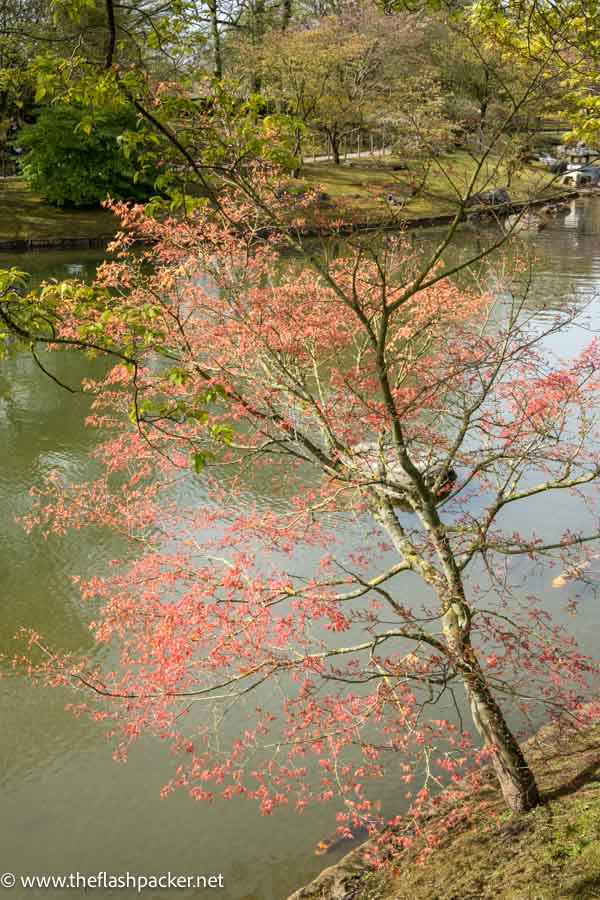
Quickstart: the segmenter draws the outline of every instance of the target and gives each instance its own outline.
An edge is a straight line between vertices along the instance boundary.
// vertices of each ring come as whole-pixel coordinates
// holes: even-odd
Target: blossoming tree
[[[90,422],[108,435],[99,453],[104,473],[93,483],[70,485],[54,473],[42,489],[30,525],[60,532],[85,526],[114,527],[132,547],[104,576],[81,579],[82,595],[98,605],[92,627],[97,640],[117,647],[120,661],[110,671],[86,659],[62,655],[32,634],[32,652],[45,654],[36,671],[82,692],[77,708],[109,721],[120,757],[140,734],[153,733],[170,742],[181,760],[165,791],[183,785],[195,798],[242,795],[259,800],[262,811],[342,795],[347,816],[373,818],[368,783],[392,769],[409,783],[416,818],[429,788],[445,774],[464,787],[469,760],[490,759],[506,803],[514,811],[528,811],[540,801],[537,783],[513,731],[511,707],[529,715],[539,706],[586,721],[596,669],[536,599],[512,589],[512,560],[579,561],[599,534],[589,486],[598,479],[596,391],[600,349],[595,339],[573,359],[553,358],[548,340],[572,323],[576,310],[564,308],[541,321],[528,307],[527,292],[494,294],[452,280],[456,266],[442,264],[443,246],[423,257],[402,237],[369,246],[350,246],[333,258],[307,250],[302,266],[282,250],[280,236],[266,228],[260,207],[231,191],[219,213],[198,211],[184,221],[148,219],[141,207],[117,206],[124,228],[93,286],[48,284],[37,297],[18,292],[15,273],[5,275],[0,315],[7,330],[32,343],[73,344],[110,354],[114,363],[103,378],[87,385],[95,394]],[[556,491],[572,493],[590,513],[590,534],[513,531],[505,512]],[[247,478],[266,479],[279,499],[267,509],[247,492]],[[480,740],[471,741],[461,715],[468,709]],[[456,714],[436,719],[444,697],[453,703]]]

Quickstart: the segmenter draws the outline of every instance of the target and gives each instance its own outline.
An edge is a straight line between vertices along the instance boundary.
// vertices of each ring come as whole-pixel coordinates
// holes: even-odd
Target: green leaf
[[[220,423],[211,427],[210,430],[212,437],[216,440],[224,444],[229,445],[232,443],[235,433],[233,427],[225,423]]]
[[[196,451],[192,453],[192,464],[195,472],[199,474],[203,471],[206,465],[207,461],[207,453],[200,451]]]

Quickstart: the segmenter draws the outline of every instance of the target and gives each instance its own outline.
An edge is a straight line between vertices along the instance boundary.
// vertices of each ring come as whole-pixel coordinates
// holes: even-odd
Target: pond
[[[21,874],[124,872],[143,874],[222,874],[225,887],[217,893],[228,900],[280,900],[336,858],[314,856],[315,842],[334,827],[334,809],[318,808],[299,816],[283,809],[275,818],[260,818],[253,803],[230,801],[208,806],[191,801],[183,791],[160,800],[160,789],[172,771],[167,746],[145,741],[136,746],[127,765],[114,763],[101,727],[63,711],[66,695],[34,686],[7,668],[0,682],[0,787],[5,826],[0,835],[0,869]],[[0,496],[2,500],[0,573],[3,601],[0,610],[0,652],[13,653],[13,636],[20,626],[34,627],[56,646],[68,650],[95,650],[86,624],[90,616],[70,578],[74,572],[99,571],[115,555],[116,539],[75,533],[62,540],[27,535],[16,519],[30,507],[29,491],[50,468],[58,467],[77,480],[92,474],[95,465],[89,454],[101,437],[83,425],[88,399],[67,393],[45,377],[25,352],[2,362],[0,373]],[[567,214],[530,238],[537,254],[532,302],[555,307],[574,294],[600,311],[600,199],[576,200]],[[91,275],[100,257],[92,251],[1,257],[0,266],[15,265],[32,272],[35,277]],[[62,380],[75,385],[91,364],[72,352],[53,356],[53,367]],[[584,649],[590,649],[600,623],[600,610],[590,603],[577,622]],[[566,498],[554,502],[553,512],[564,528],[575,514]],[[147,890],[143,896],[154,899],[198,896],[200,892],[184,889],[173,892]],[[536,582],[535,589],[557,604],[549,584]],[[565,353],[584,337],[575,334],[566,336]],[[100,889],[93,893],[100,900],[116,894]],[[52,900],[65,892],[49,890],[43,895]],[[540,513],[533,504],[527,515]]]

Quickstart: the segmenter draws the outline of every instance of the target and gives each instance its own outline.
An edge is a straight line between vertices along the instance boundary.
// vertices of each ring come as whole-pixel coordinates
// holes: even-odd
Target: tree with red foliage
[[[266,209],[232,191],[219,212],[198,210],[184,221],[151,219],[139,207],[115,206],[124,229],[113,245],[114,259],[100,267],[95,285],[48,285],[33,299],[6,289],[0,307],[5,325],[21,337],[106,351],[118,358],[105,376],[87,385],[95,394],[90,423],[109,435],[98,453],[104,472],[94,483],[70,485],[56,473],[47,480],[29,524],[59,533],[84,526],[114,527],[130,544],[132,553],[102,576],[80,580],[82,595],[99,604],[93,628],[97,641],[118,647],[120,664],[112,669],[48,649],[38,634],[29,640],[46,658],[34,671],[87,692],[77,708],[110,722],[120,758],[141,734],[152,733],[169,742],[182,759],[165,791],[183,785],[196,799],[244,795],[259,801],[262,812],[342,795],[347,818],[374,821],[367,783],[393,769],[412,785],[412,834],[429,791],[448,777],[463,792],[476,785],[482,759],[490,760],[509,809],[526,812],[541,801],[536,781],[509,722],[512,708],[530,716],[541,708],[586,722],[597,669],[533,596],[522,597],[513,577],[513,560],[572,562],[593,547],[600,530],[593,522],[589,533],[525,534],[506,528],[506,511],[542,495],[570,491],[589,509],[589,488],[600,475],[593,444],[597,439],[598,341],[568,361],[553,357],[548,340],[572,324],[577,310],[564,309],[541,320],[528,307],[527,284],[510,295],[457,284],[452,275],[467,263],[443,266],[444,242],[425,258],[403,236],[367,246],[350,246],[333,259],[307,250],[301,265],[288,257],[257,211]],[[247,478],[266,479],[279,498],[268,508],[248,495]],[[428,709],[443,697],[457,709],[453,721],[428,718]],[[472,741],[461,719],[464,693],[480,740]],[[238,717],[234,734],[228,717],[233,706]]]

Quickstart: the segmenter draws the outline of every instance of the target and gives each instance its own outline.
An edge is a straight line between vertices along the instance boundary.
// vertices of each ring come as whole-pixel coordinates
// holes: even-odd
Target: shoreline
[[[410,219],[400,219],[384,220],[377,222],[360,222],[344,225],[337,228],[308,228],[302,231],[302,237],[326,237],[340,235],[348,236],[357,233],[366,233],[380,231],[396,231],[438,227],[453,224],[457,213],[430,216],[417,217]],[[470,215],[484,216],[491,221],[493,216],[498,218],[519,213],[530,208],[536,208],[573,200],[583,196],[582,191],[569,191],[533,200],[515,202],[496,206],[474,206],[467,212],[463,210],[459,222],[466,223]],[[595,195],[600,196],[600,191],[596,191]]]
[[[452,224],[456,214],[439,214],[441,215],[419,217],[404,219],[399,218],[374,222],[357,222],[335,227],[310,227],[303,230],[302,237],[311,238],[333,237],[337,235],[348,236],[353,234],[410,230],[439,227]],[[115,232],[89,237],[62,237],[16,238],[0,240],[0,253],[14,252],[23,253],[55,250],[92,249],[106,247],[114,237]],[[468,214],[463,210],[460,222],[468,222],[468,215],[482,215],[490,218],[494,216],[500,217],[518,213],[529,208],[543,207],[549,204],[574,200],[584,195],[579,191],[569,191],[549,197],[489,207],[482,206],[474,207]]]
[[[27,253],[48,250],[59,250],[90,249],[106,247],[114,238],[114,234],[107,234],[94,237],[80,238],[53,238],[49,237],[41,238],[17,238],[6,240],[0,240],[0,253],[7,252]]]
[[[508,896],[513,900],[534,900],[530,893],[522,893],[512,880],[509,860],[505,871],[493,861],[495,855],[505,863],[507,838],[522,841],[518,857],[514,862],[518,874],[524,857],[554,856],[558,869],[551,877],[559,878],[567,873],[569,854],[563,851],[560,834],[555,845],[544,819],[559,817],[567,818],[579,806],[587,814],[592,807],[588,798],[600,799],[600,793],[594,796],[600,783],[600,727],[595,706],[591,723],[580,729],[565,721],[543,725],[521,745],[534,771],[542,792],[542,803],[529,813],[508,815],[495,783],[481,788],[481,796],[493,817],[486,812],[468,825],[456,825],[425,863],[419,863],[418,851],[403,851],[405,865],[393,875],[374,869],[363,855],[375,839],[367,839],[288,896],[285,900],[332,900],[339,897],[355,900],[414,900],[455,900],[459,896],[474,896],[470,891],[472,883],[491,888],[477,895],[478,900]],[[589,840],[593,866],[600,888],[600,831],[594,828],[595,837]],[[535,900],[557,900],[557,894],[535,894]],[[587,894],[560,893],[560,900],[577,896],[583,899]],[[583,710],[591,712],[593,704],[588,704]]]

